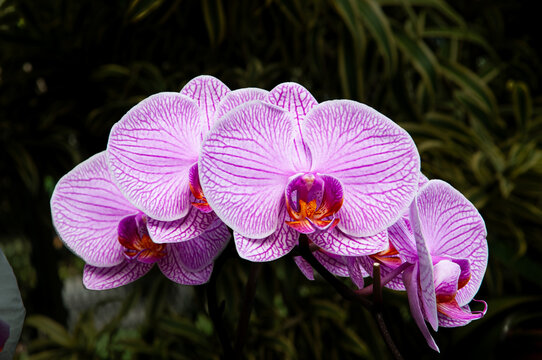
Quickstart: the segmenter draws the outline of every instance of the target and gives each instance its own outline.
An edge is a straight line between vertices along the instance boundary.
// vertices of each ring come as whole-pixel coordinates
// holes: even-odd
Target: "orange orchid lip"
[[[343,202],[342,192],[342,188],[338,180],[330,176],[308,173],[296,177],[290,181],[285,192],[287,212],[293,220],[284,222],[299,232],[307,234],[312,233],[318,230],[330,230],[336,226],[340,220],[334,216],[341,207]]]
[[[146,217],[140,213],[140,214],[129,216],[125,218],[119,223],[118,232],[118,240],[124,248],[124,253],[127,258],[131,260],[136,260],[143,263],[154,263],[165,256],[167,252],[166,250],[167,245],[154,243],[147,232],[146,223]]]
[[[388,249],[368,256],[379,263],[390,267],[395,268],[401,265],[402,261],[399,256],[399,253],[390,241]]]

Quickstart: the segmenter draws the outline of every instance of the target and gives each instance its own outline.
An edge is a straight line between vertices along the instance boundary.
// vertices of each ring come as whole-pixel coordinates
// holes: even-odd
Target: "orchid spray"
[[[386,326],[382,310],[382,286],[406,292],[413,317],[430,347],[439,350],[426,323],[435,331],[440,327],[461,326],[484,315],[485,310],[471,311],[469,305],[480,286],[487,264],[486,229],[482,218],[474,206],[452,186],[440,180],[429,180],[420,172],[420,157],[411,136],[393,121],[369,106],[351,100],[333,100],[319,103],[305,87],[293,82],[282,83],[270,90],[247,88],[232,91],[218,79],[205,75],[192,79],[178,92],[163,92],[148,97],[129,110],[111,130],[107,150],[92,157],[73,169],[58,182],[51,200],[53,222],[64,243],[86,262],[82,281],[90,289],[105,289],[124,285],[144,275],[156,264],[165,276],[178,283],[188,285],[206,284],[208,308],[226,358],[240,358],[247,333],[251,305],[261,264],[291,255],[302,272],[311,280],[315,270],[345,298],[369,309],[393,355],[402,358]],[[221,319],[224,308],[218,305],[215,287],[231,233],[238,256],[253,263],[239,321],[236,341],[233,347]],[[352,288],[335,276],[349,277],[358,289]],[[373,277],[371,285],[365,286],[365,277]]]

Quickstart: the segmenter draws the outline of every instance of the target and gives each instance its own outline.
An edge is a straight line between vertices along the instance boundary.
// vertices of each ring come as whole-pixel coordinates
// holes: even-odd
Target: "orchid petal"
[[[435,331],[438,327],[438,322],[436,298],[434,280],[434,272],[432,260],[426,241],[422,233],[420,216],[418,212],[417,197],[410,207],[410,217],[412,230],[415,238],[418,257],[419,271],[421,292],[420,297],[422,301],[422,306],[425,312],[425,316],[427,320],[431,325]]]
[[[201,139],[200,109],[194,101],[177,93],[165,93],[154,94],[135,106],[118,122],[112,128],[109,139],[107,152],[111,172],[121,192],[138,208],[152,218],[164,221],[176,220],[186,215],[190,207],[188,173],[190,167],[197,162]]]
[[[68,247],[88,264],[96,266],[112,266],[120,264],[124,259],[122,247],[118,240],[118,223],[127,216],[137,214],[138,210],[125,199],[112,181],[106,162],[105,152],[101,152],[81,163],[58,181],[51,199],[51,210],[54,225],[60,237]]]
[[[346,234],[334,227],[332,230],[323,232],[318,232],[308,235],[311,241],[313,241],[316,245],[333,254],[347,256],[360,256],[373,254],[385,250],[388,246],[388,238],[386,229],[372,236],[362,237],[356,237]]]
[[[273,233],[265,238],[261,239],[254,239],[245,237],[234,231],[235,244],[240,257],[250,261],[256,262],[271,261],[279,258],[287,254],[297,245],[299,237],[299,233],[291,227],[286,224],[287,214],[286,208],[282,205],[279,216],[279,224],[277,230]]]
[[[257,101],[244,104],[226,114],[222,119],[208,134],[203,146],[199,164],[200,181],[208,202],[215,212],[230,228],[244,236],[252,238],[265,238],[277,230],[280,205],[283,201],[285,188],[289,177],[294,174],[289,168],[290,159],[288,150],[291,146],[292,130],[290,115],[279,108]]]
[[[209,265],[220,254],[227,244],[231,237],[231,235],[226,225],[217,219],[205,232],[196,238],[187,241],[169,245],[168,251],[175,251],[178,259],[182,262],[184,269],[191,271],[198,271]]]
[[[416,264],[412,267],[408,267],[403,273],[403,282],[407,292],[411,313],[416,323],[426,340],[428,345],[435,351],[440,352],[425,322],[418,293],[418,265]]]
[[[192,271],[186,268],[183,263],[185,259],[181,253],[179,248],[174,245],[169,245],[167,255],[158,261],[158,265],[163,274],[169,279],[177,283],[184,285],[198,285],[206,283],[210,278],[213,268],[214,263],[211,263],[205,267],[199,270]]]
[[[447,260],[443,260],[434,265],[434,273],[435,291],[437,302],[448,301],[454,299],[458,289],[458,279],[460,275],[461,270],[459,265]]]
[[[148,218],[147,224],[148,232],[154,243],[176,243],[191,240],[201,235],[207,230],[210,225],[218,219],[215,212],[205,213],[192,206],[186,216],[177,220],[166,222]]]
[[[393,245],[398,252],[400,257],[404,262],[408,262],[413,263],[417,262],[418,257],[416,249],[416,245],[414,237],[408,217],[404,216],[388,228],[388,232],[389,240]]]
[[[445,182],[440,180],[431,180],[420,190],[417,200],[421,223],[421,229],[430,251],[433,256],[456,259],[468,259],[470,263],[471,280],[458,293],[456,299],[460,306],[467,304],[474,297],[480,286],[487,266],[488,250],[486,238],[487,234],[484,221],[475,207],[461,193]]]
[[[220,102],[216,111],[214,115],[214,119],[213,124],[220,120],[225,114],[237,107],[247,102],[255,100],[265,100],[269,92],[266,90],[258,88],[242,88],[230,92],[225,95]]]
[[[346,261],[349,273],[350,278],[355,285],[360,289],[364,288],[364,278],[369,275],[361,263],[361,259],[366,257],[346,257]]]
[[[344,277],[349,277],[349,272],[348,267],[344,258],[344,257],[328,253],[324,251],[318,250],[313,253],[314,257],[331,273],[337,276]]]
[[[267,102],[282,108],[294,115],[293,119],[294,121],[295,133],[293,150],[295,154],[295,169],[301,171],[305,168],[310,166],[311,159],[310,156],[310,151],[304,140],[301,130],[301,125],[304,119],[311,109],[318,104],[316,100],[308,90],[299,84],[292,82],[287,82],[278,85],[270,91],[267,97]]]
[[[307,115],[302,128],[305,140],[311,151],[313,171],[333,176],[340,180],[344,189],[344,203],[337,216],[342,220],[337,226],[345,233],[354,236],[370,236],[385,229],[397,221],[415,196],[418,185],[418,178],[420,170],[420,159],[415,145],[408,133],[382,114],[363,104],[347,100],[334,100],[319,104]]]
[[[137,261],[132,261],[126,260],[119,264],[111,267],[97,267],[90,265],[85,265],[83,273],[83,283],[86,288],[92,290],[104,290],[122,286],[132,282],[140,278],[152,269],[153,264],[144,263]]]
[[[469,323],[473,320],[479,319],[484,315],[479,312],[471,312],[469,306],[467,305],[460,307],[454,299],[452,301],[444,303],[439,303],[439,325],[445,327],[454,327],[463,326]]]
[[[212,76],[206,75],[201,75],[189,81],[180,92],[181,94],[190,98],[196,101],[198,106],[203,112],[204,119],[202,122],[202,133],[204,134],[212,127],[214,115],[221,100],[226,94],[230,92],[230,89],[218,79]]]
[[[312,281],[315,279],[314,276],[314,271],[311,265],[304,259],[300,256],[296,256],[295,255],[294,260],[296,264],[302,273],[307,279]]]

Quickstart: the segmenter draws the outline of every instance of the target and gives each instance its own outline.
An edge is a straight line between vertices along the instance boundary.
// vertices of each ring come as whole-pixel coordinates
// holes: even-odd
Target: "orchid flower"
[[[200,185],[198,171],[198,158],[202,140],[215,121],[215,115],[225,113],[244,101],[263,98],[267,92],[259,89],[248,89],[232,92],[219,80],[210,76],[199,76],[187,83],[180,93],[164,92],[153,95],[137,104],[114,125],[110,134],[107,151],[109,165],[114,180],[123,195],[142,212],[147,215],[147,230],[155,243],[172,243],[188,240],[202,234],[217,218],[208,203]],[[225,100],[223,105],[219,107],[220,100]]]
[[[386,228],[398,219],[413,199],[416,191],[420,162],[417,150],[410,136],[392,121],[368,106],[353,101],[343,100],[329,101],[319,104],[305,88],[295,83],[284,83],[270,91],[265,101],[250,101],[225,114],[209,132],[203,144],[199,162],[200,180],[208,202],[215,212],[233,231],[239,256],[252,261],[270,261],[285,255],[297,244],[300,233],[306,234],[313,243],[331,254],[351,256],[371,254],[385,249],[388,244]]]
[[[471,312],[468,305],[480,287],[487,265],[488,252],[485,223],[476,208],[458,191],[446,182],[439,180],[431,180],[420,189],[410,208],[408,217],[404,217],[389,229],[390,241],[394,246],[403,262],[412,264],[401,275],[408,295],[410,308],[416,323],[432,349],[439,350],[427,327],[426,320],[436,332],[439,326],[448,327],[462,326],[483,316],[486,310]]]
[[[123,196],[112,180],[107,164],[106,153],[101,152],[86,160],[60,179],[55,188],[51,201],[51,209],[54,225],[60,237],[69,248],[86,262],[83,278],[84,285],[90,289],[102,290],[121,286],[136,280],[148,272],[155,263],[166,277],[175,282],[188,285],[201,284],[207,282],[212,271],[214,258],[222,251],[230,237],[227,227],[217,219],[205,231],[195,238],[179,243],[157,244],[149,234],[148,225],[148,216],[139,210]],[[176,233],[170,234],[175,239]]]

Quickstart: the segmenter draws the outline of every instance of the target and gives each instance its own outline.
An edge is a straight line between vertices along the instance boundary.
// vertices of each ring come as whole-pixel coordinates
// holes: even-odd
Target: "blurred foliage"
[[[0,241],[18,277],[29,315],[21,358],[46,359],[218,358],[221,350],[205,312],[203,291],[198,291],[193,314],[179,314],[162,305],[133,333],[118,327],[122,312],[102,330],[92,327],[92,312],[84,314],[75,329],[67,330],[60,291],[65,274],[80,272],[80,261],[62,247],[51,226],[48,200],[57,180],[80,161],[105,148],[110,127],[134,104],[155,92],[179,90],[191,77],[211,73],[232,88],[252,86],[270,89],[282,81],[297,81],[309,89],[317,99],[347,98],[365,102],[404,126],[417,142],[422,158],[422,170],[431,178],[443,178],[468,196],[477,206],[486,220],[490,253],[489,267],[478,297],[488,299],[489,311],[485,318],[461,329],[442,329],[436,337],[445,359],[460,355],[466,347],[483,358],[520,358],[542,353],[540,298],[542,287],[542,147],[541,44],[534,5],[527,1],[491,0],[332,0],[202,1],[160,0],[78,1],[56,0],[0,0],[0,132],[2,160],[0,164],[0,219],[3,230]],[[304,280],[289,258],[265,265],[260,281],[245,354],[250,359],[285,358],[346,359],[390,357],[368,313],[338,298],[326,284]],[[386,291],[387,318],[400,349],[409,357],[434,358],[409,315],[405,295]],[[225,301],[227,325],[234,330],[248,270],[246,262],[230,259],[219,276],[219,297]],[[168,300],[157,291],[143,298],[156,304]]]

